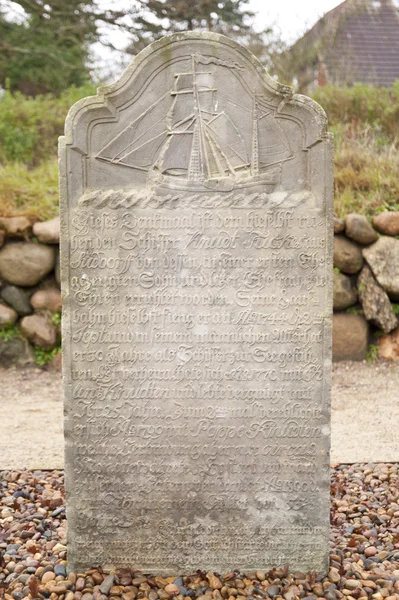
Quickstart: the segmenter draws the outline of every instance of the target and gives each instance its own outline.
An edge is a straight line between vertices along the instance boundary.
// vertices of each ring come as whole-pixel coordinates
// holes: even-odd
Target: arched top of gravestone
[[[275,189],[286,162],[299,163],[306,152],[327,137],[327,118],[322,108],[310,98],[292,93],[293,89],[271,78],[257,59],[247,50],[231,39],[215,33],[185,32],[165,37],[149,46],[134,59],[118,81],[99,89],[97,95],[80,100],[70,109],[65,126],[65,136],[60,139],[61,173],[61,193],[73,206],[87,191],[132,189],[146,190],[163,179],[162,184],[180,190],[183,181],[206,178],[211,191],[229,191],[239,180],[242,188],[262,180],[269,190]],[[67,170],[75,174],[66,191],[66,179],[62,176]],[[295,184],[287,177],[289,190],[295,190]],[[297,178],[295,166],[291,166],[292,179]]]

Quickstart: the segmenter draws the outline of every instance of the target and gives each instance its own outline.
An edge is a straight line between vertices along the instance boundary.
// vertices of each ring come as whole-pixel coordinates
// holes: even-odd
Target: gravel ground
[[[363,363],[338,363],[333,365],[332,424],[332,463],[399,461],[399,366],[382,360],[373,364]],[[0,468],[63,468],[62,407],[61,377],[59,373],[51,373],[38,369],[20,371],[0,370],[0,405],[1,409]]]
[[[288,564],[284,569],[241,574],[237,571],[226,574],[196,572],[185,577],[178,576],[165,578],[141,574],[135,570],[121,569],[106,575],[98,567],[83,573],[66,573],[66,522],[64,506],[63,474],[59,471],[0,471],[0,597],[4,594],[4,600],[50,599],[55,600],[195,600],[300,600],[340,600],[346,596],[347,600],[366,598],[377,600],[399,600],[399,470],[396,464],[356,464],[351,466],[343,465],[333,469],[331,481],[331,510],[330,567],[328,573],[301,573],[289,571]]]

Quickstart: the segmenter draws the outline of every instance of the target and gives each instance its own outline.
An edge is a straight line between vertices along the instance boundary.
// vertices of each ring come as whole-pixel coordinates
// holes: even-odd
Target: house
[[[347,0],[326,14],[301,38],[293,45],[289,52],[291,72],[296,75],[300,89],[333,83],[341,85],[351,85],[355,83],[372,84],[378,86],[391,86],[399,77],[399,10],[395,5],[393,0]]]

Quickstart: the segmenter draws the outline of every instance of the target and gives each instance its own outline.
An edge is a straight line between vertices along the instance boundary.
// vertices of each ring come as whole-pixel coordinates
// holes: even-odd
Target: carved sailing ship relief
[[[191,56],[191,70],[175,74],[174,88],[169,90],[109,142],[95,157],[99,160],[148,173],[148,183],[160,190],[180,190],[192,192],[229,192],[243,188],[259,187],[271,193],[280,182],[282,164],[293,157],[286,136],[274,117],[274,111],[260,95],[253,95],[251,111],[252,125],[251,138],[249,144],[228,113],[228,99],[224,99],[224,107],[220,108],[220,94],[215,86],[215,74],[211,69],[203,70],[198,64],[223,66],[232,69],[241,69],[240,65],[196,54]],[[242,106],[243,110],[248,112],[248,107]]]

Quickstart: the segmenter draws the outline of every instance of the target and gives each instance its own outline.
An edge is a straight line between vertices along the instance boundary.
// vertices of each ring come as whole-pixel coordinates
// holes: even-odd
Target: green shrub
[[[95,89],[90,86],[79,88],[71,88],[56,98],[51,95],[37,96],[33,98],[24,96],[20,93],[11,93],[7,91],[0,98],[0,163],[15,162],[25,163],[28,167],[34,167],[55,156],[57,152],[57,139],[63,133],[65,117],[71,105],[81,98],[95,93]]]
[[[0,330],[0,339],[6,342],[7,342],[13,338],[20,335],[20,330],[15,326],[10,324]]]
[[[59,346],[51,350],[45,350],[34,345],[33,349],[35,357],[36,364],[39,366],[44,366],[52,361],[53,358],[61,351],[61,347]]]
[[[357,84],[351,87],[342,87],[330,85],[316,89],[313,95],[314,99],[322,105],[326,112],[331,126],[339,126],[343,124],[350,128],[352,137],[357,138],[359,133],[368,125],[372,130],[377,144],[384,145],[398,141],[399,136],[399,80],[390,88],[383,88],[369,85]]]

